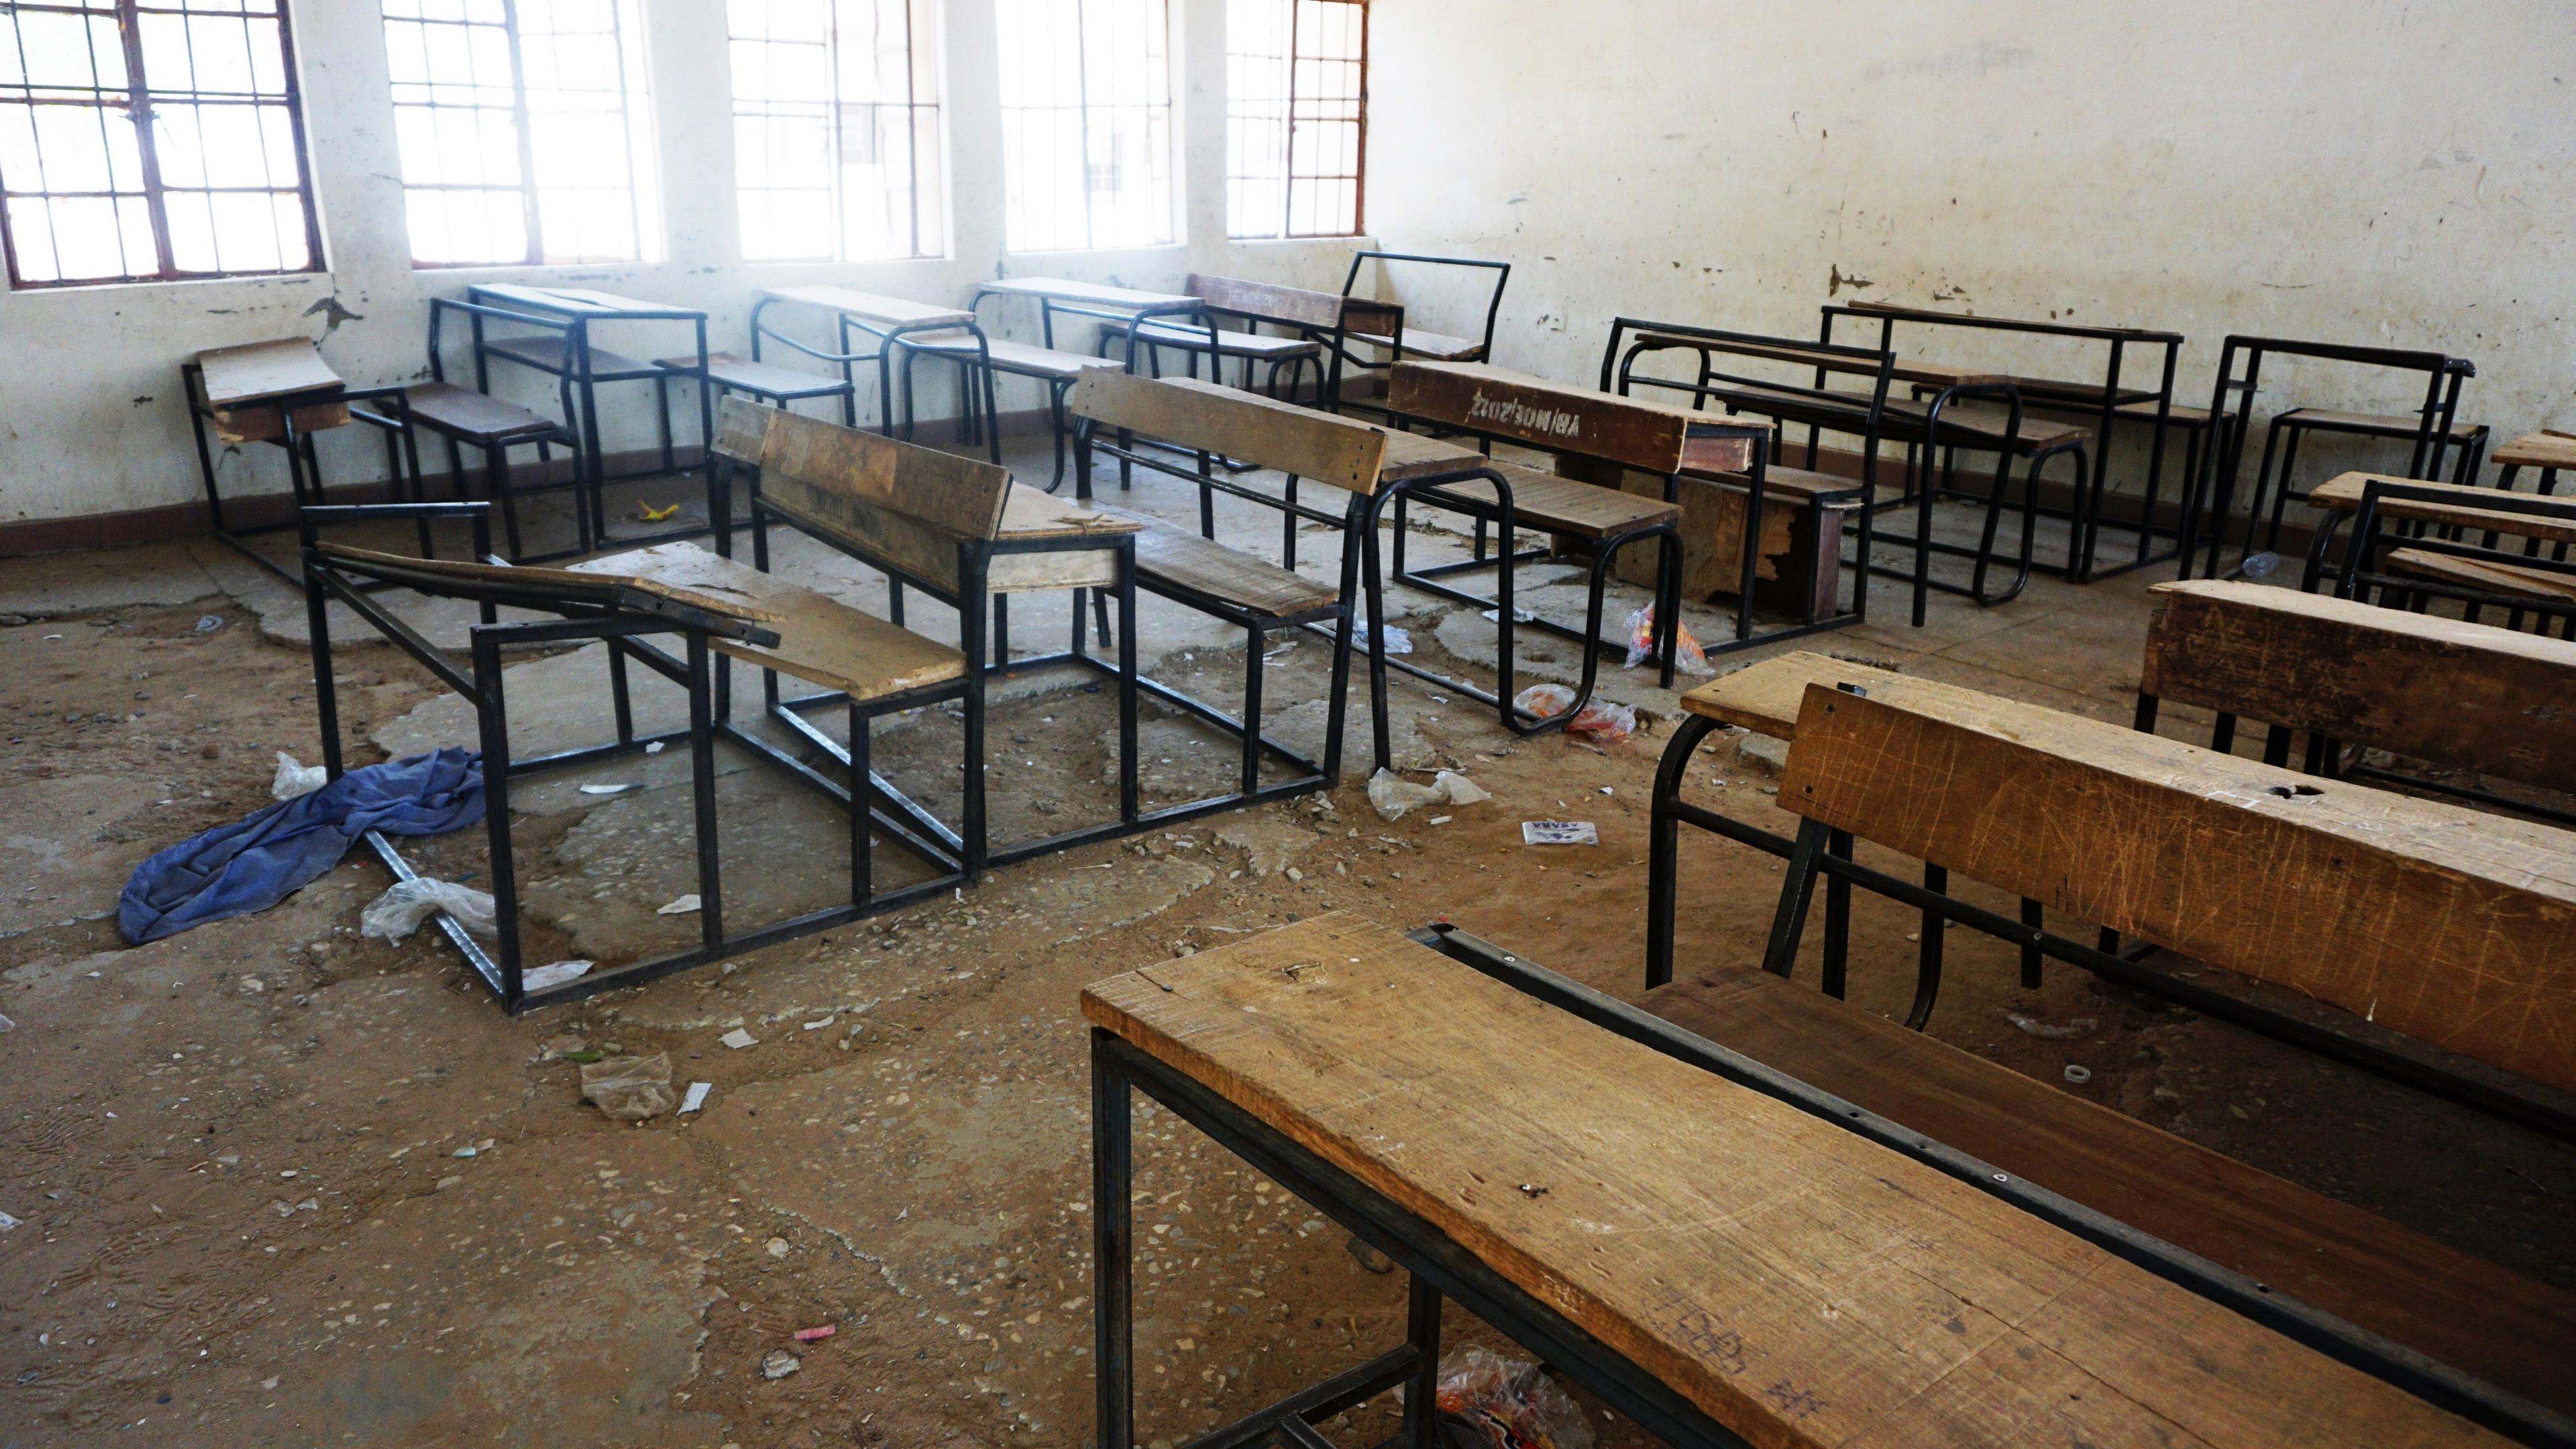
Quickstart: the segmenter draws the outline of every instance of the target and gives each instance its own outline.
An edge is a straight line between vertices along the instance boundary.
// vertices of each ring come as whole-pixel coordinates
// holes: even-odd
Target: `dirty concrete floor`
[[[220,545],[202,541],[8,564],[0,574],[0,822],[0,1209],[19,1221],[0,1233],[0,1444],[1071,1445],[1090,1440],[1087,1076],[1076,994],[1090,979],[1333,908],[1404,926],[1444,917],[1612,992],[1639,985],[1648,788],[1673,707],[1643,671],[1606,670],[1604,694],[1644,712],[1631,741],[1513,740],[1463,700],[1399,677],[1389,718],[1402,766],[1462,768],[1495,798],[1382,822],[1364,797],[1368,721],[1357,691],[1340,789],[1000,870],[978,891],[517,1021],[504,1017],[433,934],[393,946],[357,936],[357,913],[388,878],[357,856],[271,911],[126,950],[111,919],[125,874],[148,852],[264,805],[276,751],[315,756],[303,614],[294,596]],[[2060,969],[2024,992],[2005,947],[1956,941],[1936,1035],[2560,1285],[2576,1286],[2576,1165],[2549,1144]],[[1403,1326],[1400,1274],[1190,1129],[1149,1111],[1139,1129],[1141,1437],[1158,1446],[1221,1422],[1393,1342]],[[634,960],[692,929],[656,909],[684,890],[685,766],[675,750],[532,783],[515,800],[532,959]],[[1874,622],[1808,645],[2115,721],[2129,713],[2147,578],[2072,589],[2042,578],[2015,604],[1985,612],[1937,597],[1929,628],[1905,628],[1897,588],[1873,589]],[[1069,673],[1014,680],[994,713],[996,831],[1044,833],[1104,808],[1103,696]],[[724,759],[730,905],[745,924],[827,901],[845,862],[837,819],[744,758]],[[337,661],[353,760],[470,740],[463,713],[389,647],[354,642]],[[1752,961],[1778,885],[1770,858],[1686,831],[1682,960]],[[628,1127],[580,1103],[574,1053],[669,1054],[679,1081],[713,1084],[704,1111]],[[521,749],[602,730],[597,663],[576,651],[513,666]],[[1153,605],[1141,631],[1151,670],[1231,703],[1242,650],[1212,627]],[[1866,898],[1855,912],[1853,998],[1895,1012],[1911,992],[1914,918]],[[1232,755],[1220,740],[1148,711],[1149,803],[1222,783]],[[954,724],[930,711],[888,727],[880,763],[933,803],[954,799]],[[1272,707],[1283,739],[1320,746],[1325,648],[1307,639],[1273,662]],[[1692,771],[1702,799],[1780,830],[1760,761],[1719,739]],[[1398,605],[1421,660],[1465,670],[1491,625],[1416,595]],[[881,604],[882,581],[789,542],[781,563],[862,604]],[[1525,818],[1593,819],[1599,848],[1532,851],[1519,836]],[[421,845],[424,869],[470,881],[483,866],[478,831]],[[1013,619],[1021,641],[1062,637],[1062,602],[1025,599]],[[1383,1402],[1326,1427],[1340,1444],[1374,1443],[1394,1422]],[[1276,521],[1228,504],[1227,526],[1268,549]],[[1141,506],[1187,517],[1185,489],[1142,482]],[[465,620],[430,607],[415,617],[451,645]],[[1643,1437],[1591,1403],[1603,1444]],[[1453,1308],[1452,1341],[1494,1338]],[[1329,539],[1308,534],[1306,566],[1330,568]],[[675,707],[647,691],[643,728]]]

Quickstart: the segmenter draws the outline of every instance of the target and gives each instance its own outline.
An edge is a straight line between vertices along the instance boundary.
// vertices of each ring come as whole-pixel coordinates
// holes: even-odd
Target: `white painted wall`
[[[2192,338],[2179,375],[2179,400],[2205,404],[2223,335],[2240,332],[2443,349],[2478,363],[2463,409],[2507,438],[2537,426],[2576,427],[2576,12],[2566,0],[2270,0],[2067,5],[2036,0],[1593,0],[1375,0],[1368,220],[1387,245],[1491,255],[1516,263],[1498,334],[1498,361],[1559,377],[1592,379],[1615,314],[1809,336],[1839,273],[1842,300],[1870,299],[2178,330]],[[2411,406],[2421,391],[2375,392],[2351,371],[2317,363],[2280,379],[2312,406]],[[2066,353],[2003,350],[1958,333],[1948,359],[2043,367]]]
[[[575,283],[711,311],[711,346],[743,349],[750,307],[763,286],[830,281],[919,300],[961,302],[979,278],[1040,273],[1174,290],[1193,269],[1338,290],[1353,241],[1233,244],[1224,239],[1224,0],[1175,0],[1175,85],[1184,243],[1145,251],[1004,255],[995,22],[990,0],[946,0],[944,101],[951,160],[951,255],[943,259],[866,265],[746,264],[740,259],[732,188],[730,103],[722,0],[644,0],[651,93],[666,207],[668,261],[656,265],[415,271],[410,264],[378,7],[362,0],[297,0],[293,9],[329,271],[304,277],[0,293],[0,523],[185,504],[203,495],[179,390],[178,366],[205,348],[291,335],[320,336],[325,357],[354,384],[392,381],[424,374],[427,297],[460,294],[471,280],[544,280]],[[380,445],[372,432],[351,427],[324,436],[324,467],[335,482],[381,477]],[[285,489],[277,450],[256,446],[220,461],[226,497]],[[646,386],[605,388],[605,407],[622,393],[638,401],[608,414],[610,448],[649,446],[653,436]],[[329,331],[313,310],[330,297],[362,318]],[[1034,384],[1003,380],[1004,409],[1036,407]],[[1035,338],[1033,321],[1014,314],[1009,333]]]

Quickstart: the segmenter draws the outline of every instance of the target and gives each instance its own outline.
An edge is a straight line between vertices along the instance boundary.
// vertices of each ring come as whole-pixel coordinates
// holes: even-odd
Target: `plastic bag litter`
[[[1605,742],[1614,743],[1629,738],[1637,729],[1637,718],[1633,707],[1606,702],[1595,697],[1565,726],[1569,733],[1591,735]],[[1573,704],[1574,692],[1569,686],[1547,683],[1528,686],[1513,699],[1515,709],[1533,718],[1546,718],[1562,712]]]
[[[560,961],[524,971],[522,975],[522,990],[528,992],[546,990],[578,978],[589,971],[594,963],[589,960],[576,959]]]
[[[1372,804],[1384,820],[1395,821],[1418,807],[1445,803],[1461,805],[1477,803],[1491,798],[1489,793],[1464,776],[1452,771],[1439,771],[1431,785],[1422,785],[1405,780],[1390,770],[1381,769],[1369,781],[1367,789]]]
[[[1636,668],[1653,657],[1654,604],[1650,602],[1631,613],[1626,622],[1629,640],[1625,667]],[[1697,677],[1712,677],[1716,670],[1707,660],[1701,647],[1682,622],[1676,620],[1675,665],[1677,672]]]
[[[321,766],[304,766],[292,755],[282,751],[276,753],[277,766],[272,785],[272,797],[280,801],[291,800],[320,789],[329,783],[327,767]]]
[[[432,914],[443,910],[471,933],[489,936],[495,931],[495,902],[492,894],[424,876],[395,883],[362,910],[361,935],[399,945]]]
[[[672,1069],[667,1053],[656,1053],[648,1057],[618,1057],[584,1065],[581,1069],[582,1096],[613,1120],[642,1121],[671,1111],[679,1101],[671,1086]]]
[[[1482,1347],[1469,1346],[1450,1354],[1440,1367],[1435,1402],[1445,1442],[1453,1449],[1591,1449],[1594,1434],[1580,1407],[1535,1363],[1501,1357]]]
[[[1385,629],[1385,640],[1384,653],[1390,656],[1412,654],[1413,646],[1408,630],[1389,624]],[[1363,649],[1367,647],[1370,639],[1369,625],[1363,621],[1356,624],[1353,637],[1355,646]]]

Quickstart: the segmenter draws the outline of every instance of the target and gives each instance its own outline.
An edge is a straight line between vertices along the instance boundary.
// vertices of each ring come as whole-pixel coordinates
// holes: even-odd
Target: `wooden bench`
[[[1226,358],[1242,363],[1239,387],[1253,389],[1255,365],[1268,365],[1268,394],[1281,397],[1283,372],[1287,379],[1285,397],[1294,400],[1306,368],[1313,367],[1320,398],[1331,396],[1323,370],[1324,344],[1317,336],[1343,336],[1350,299],[1334,294],[1270,283],[1192,273],[1182,293],[1199,299],[1214,317],[1242,319],[1247,330],[1194,327],[1171,322],[1131,320],[1103,325],[1100,342],[1101,351],[1131,335],[1151,349],[1178,348],[1190,355],[1190,376],[1197,377],[1197,356],[1211,356],[1210,381],[1218,381],[1216,364]],[[1264,334],[1257,329],[1264,324],[1287,330],[1278,334]]]
[[[2504,1444],[2500,1436],[2174,1282],[2174,1264],[2091,1220],[2041,1219],[2050,1201],[1942,1148],[1506,954],[1438,931],[1439,950],[1339,914],[1096,982],[1081,997],[1092,1038],[1097,1443],[1133,1442],[1135,1295],[1131,1090],[1139,1088],[1392,1258],[1411,1274],[1407,1341],[1393,1351],[1239,1420],[1225,1442],[1314,1442],[1305,1427],[1399,1383],[1410,1384],[1402,1445],[1432,1449],[1429,1384],[1440,1353],[1441,1299],[1452,1298],[1657,1437],[1677,1445],[2275,1445]]]
[[[2287,771],[1929,681],[1893,675],[1852,693],[1814,682],[1801,705],[1779,802],[1804,820],[1765,966],[1784,979],[1795,956],[1824,835],[1840,831],[2257,980],[2272,981],[2407,1035],[2565,1091],[2576,1077],[2576,836]],[[2493,1269],[1997,1067],[1917,1038],[1820,995],[1727,976],[1648,992],[1642,1004],[1716,1041],[2165,1239],[2562,1414],[2576,1405],[2576,1383],[2554,1368],[2576,1357],[2576,1298]],[[2011,925],[1959,906],[1941,913],[2007,935]],[[1834,873],[1883,891],[1890,878],[1841,866]],[[2088,953],[2060,939],[2049,952],[2072,961]]]
[[[2553,790],[2576,786],[2576,643],[2338,598],[2243,582],[2205,580],[2157,584],[2141,670],[2137,727],[2152,730],[2160,701],[2207,707],[2221,717],[2212,748],[2227,750],[2239,717],[2274,727],[2266,759],[2285,765],[2290,731]],[[2348,777],[2393,779],[2530,811],[2535,807],[2364,766],[2343,770]],[[2331,764],[2331,751],[2312,748],[2311,770]],[[2484,565],[2432,555],[2442,564],[2478,569]],[[2576,816],[2541,809],[2534,812],[2576,824]]]
[[[2539,616],[2541,629],[2552,616],[2563,620],[2562,634],[2576,639],[2576,568],[2566,562],[2567,549],[2576,542],[2576,500],[2355,472],[2340,475],[2310,491],[2307,501],[2329,514],[2329,527],[2319,530],[2310,548],[2305,584],[2312,588],[2325,571],[2325,558],[2343,517],[2365,514],[2348,546],[2338,592],[2354,595],[2374,586],[2383,590],[2383,602],[2409,592],[2419,603],[2434,594],[2464,599],[2472,622],[2490,604],[2511,608],[2507,627],[2519,627],[2526,608]],[[2392,522],[2418,531],[2400,548],[2387,529]],[[2524,541],[2519,555],[2496,546],[2504,536]],[[2462,540],[2472,531],[2482,535],[2475,545]]]

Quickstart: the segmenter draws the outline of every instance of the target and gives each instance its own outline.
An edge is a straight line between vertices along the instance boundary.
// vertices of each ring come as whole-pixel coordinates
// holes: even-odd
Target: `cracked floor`
[[[1600,987],[1633,992],[1640,970],[1647,794],[1673,705],[1643,672],[1606,668],[1604,692],[1646,718],[1632,741],[1512,740],[1464,701],[1399,677],[1390,706],[1400,765],[1463,769],[1495,798],[1381,821],[1363,793],[1368,717],[1355,706],[1339,789],[997,871],[980,890],[528,1018],[505,1018],[430,934],[396,947],[357,936],[357,913],[388,881],[356,857],[270,911],[127,950],[111,920],[125,874],[150,851],[264,805],[276,751],[314,756],[301,601],[219,543],[193,542],[11,563],[0,579],[0,715],[9,764],[0,791],[0,1193],[0,1449],[85,1441],[265,1445],[1069,1445],[1090,1439],[1087,1067],[1075,995],[1088,980],[1332,908],[1407,926],[1445,917]],[[1960,941],[1936,1035],[2561,1285],[2576,1284],[2576,1169],[2565,1150],[2062,970],[2025,992],[1997,942]],[[1387,1263],[1193,1131],[1150,1109],[1138,1124],[1141,1437],[1164,1446],[1361,1358],[1401,1334],[1403,1287]],[[685,769],[674,751],[522,789],[515,803],[533,952],[629,960],[690,927],[656,909],[684,889]],[[2130,577],[2078,590],[2040,579],[2018,603],[1985,612],[1936,599],[1930,628],[1903,628],[1892,586],[1873,589],[1875,622],[1810,645],[2110,720],[2128,717],[2148,581]],[[1040,831],[1100,806],[1104,699],[1072,677],[1015,682],[995,714],[996,828]],[[731,904],[755,920],[825,900],[841,867],[838,820],[742,757],[725,761]],[[360,642],[338,657],[353,759],[459,740],[466,716],[392,649]],[[1683,853],[1685,962],[1754,958],[1778,882],[1769,858],[1696,836]],[[713,1084],[704,1111],[625,1126],[581,1103],[573,1053],[670,1054],[678,1081]],[[593,660],[566,653],[512,666],[522,743],[583,739],[604,721]],[[1911,993],[1911,914],[1864,900],[1855,914],[1854,999],[1891,1012]],[[1242,657],[1217,631],[1157,607],[1142,630],[1152,669],[1226,700]],[[1226,772],[1224,744],[1148,713],[1148,792],[1183,793]],[[934,712],[890,730],[880,767],[953,795],[955,734]],[[1323,645],[1307,640],[1273,664],[1280,733],[1320,744]],[[1694,771],[1713,802],[1778,828],[1758,754],[1717,743]],[[1415,597],[1399,613],[1423,660],[1468,671],[1490,625]],[[1521,820],[1593,819],[1597,849],[1524,848]],[[815,553],[781,558],[864,606],[883,586]],[[482,856],[472,831],[421,851],[432,871],[469,879]],[[1371,1443],[1393,1424],[1383,1404],[1326,1427],[1340,1444]],[[1268,547],[1276,522],[1227,503],[1225,525]],[[1182,488],[1144,482],[1142,506],[1188,516]],[[1033,600],[1013,622],[1040,639],[1066,627]],[[448,645],[465,618],[433,607],[416,617]],[[1606,1446],[1643,1437],[1589,1403]],[[1532,569],[1529,605],[1565,605]],[[1453,1341],[1492,1339],[1453,1308]]]

